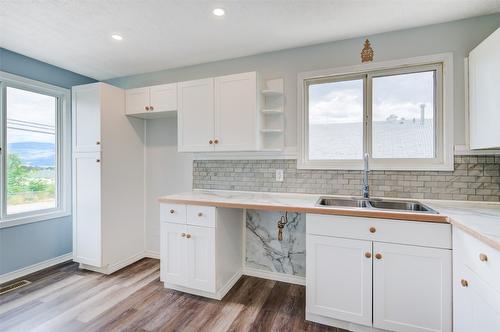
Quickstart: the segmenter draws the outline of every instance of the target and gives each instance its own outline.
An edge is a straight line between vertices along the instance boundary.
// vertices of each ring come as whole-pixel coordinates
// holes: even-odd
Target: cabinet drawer
[[[215,227],[216,211],[216,207],[204,206],[191,205],[187,207],[187,223],[191,225],[209,227]]]
[[[160,221],[167,222],[171,222],[185,224],[186,222],[186,205],[178,204],[160,204]]]
[[[457,264],[462,264],[468,267],[478,275],[482,279],[491,285],[495,289],[500,292],[500,252],[477,239],[461,230],[454,227],[453,230],[453,242],[454,256]]]
[[[451,249],[451,224],[396,220],[324,215],[306,214],[306,234],[322,235],[383,242],[398,243],[409,245],[415,245],[440,248]]]

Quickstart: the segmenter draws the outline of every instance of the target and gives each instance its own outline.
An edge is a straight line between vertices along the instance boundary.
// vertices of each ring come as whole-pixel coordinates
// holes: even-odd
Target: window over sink
[[[323,169],[362,169],[362,161],[364,153],[369,153],[371,168],[393,170],[453,170],[453,138],[452,57],[449,53],[439,55],[325,70],[299,74],[299,157],[298,164],[299,168]]]

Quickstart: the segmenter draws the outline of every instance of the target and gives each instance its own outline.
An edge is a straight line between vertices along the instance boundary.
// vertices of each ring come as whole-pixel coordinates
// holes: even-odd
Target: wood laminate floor
[[[77,263],[66,263],[31,275],[24,279],[32,281],[30,285],[0,296],[0,331],[125,331],[270,331],[344,331],[305,321],[305,287],[246,276],[242,277],[221,302],[163,288],[163,284],[159,280],[159,260],[144,259],[108,276],[78,269]]]

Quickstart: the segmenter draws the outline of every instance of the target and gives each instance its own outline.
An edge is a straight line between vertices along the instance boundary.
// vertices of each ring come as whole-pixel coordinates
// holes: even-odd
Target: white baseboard
[[[17,270],[0,275],[0,284],[2,284],[12,280],[17,279],[30,274],[47,268],[73,259],[73,255],[71,252],[66,254],[44,261],[22,268]]]
[[[210,292],[194,289],[187,287],[169,283],[164,281],[164,288],[171,289],[183,292],[213,299],[220,300],[225,296],[234,285],[238,281],[242,275],[241,270],[237,271],[228,281],[218,292]]]
[[[155,251],[147,250],[144,253],[144,257],[147,258],[160,259],[160,253]]]
[[[262,278],[272,280],[295,284],[301,285],[305,285],[305,277],[296,276],[277,272],[266,271],[247,267],[244,267],[243,274],[245,275]]]
[[[84,264],[80,264],[80,268],[86,269],[92,271],[105,274],[111,274],[125,267],[142,259],[146,257],[144,252],[140,252],[127,258],[113,264],[108,265],[103,267],[95,267],[90,265]]]
[[[308,321],[316,322],[321,324],[330,326],[354,332],[388,332],[388,331],[369,326],[362,325],[345,321],[340,320],[314,314],[308,312],[306,307],[306,315],[305,319]]]

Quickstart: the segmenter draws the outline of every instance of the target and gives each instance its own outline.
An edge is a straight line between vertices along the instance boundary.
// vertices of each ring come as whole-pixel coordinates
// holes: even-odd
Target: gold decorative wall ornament
[[[374,52],[368,39],[366,39],[364,43],[364,46],[361,53],[361,57],[362,63],[366,62],[370,62],[373,61],[374,53]]]

